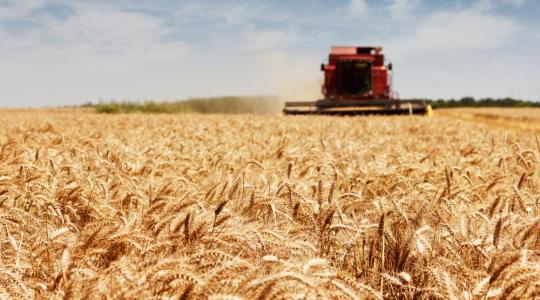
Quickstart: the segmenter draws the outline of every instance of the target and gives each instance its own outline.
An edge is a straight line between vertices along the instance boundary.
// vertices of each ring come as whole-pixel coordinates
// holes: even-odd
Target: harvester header
[[[324,82],[322,86],[322,92],[324,99],[312,101],[286,102],[283,112],[287,114],[339,114],[343,115],[366,114],[426,114],[431,112],[431,108],[426,104],[425,100],[417,99],[399,100],[391,88],[392,64],[386,64],[384,55],[381,47],[331,47],[327,63],[321,64],[321,69],[324,73]]]

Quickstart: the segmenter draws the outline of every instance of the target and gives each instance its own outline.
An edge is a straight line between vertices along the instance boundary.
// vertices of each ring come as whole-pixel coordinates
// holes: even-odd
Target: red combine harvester
[[[309,101],[285,102],[284,114],[321,114],[344,115],[373,114],[385,114],[389,115],[400,114],[431,114],[431,107],[423,100],[416,99],[400,100],[391,89],[391,81],[392,64],[386,65],[381,47],[332,47],[329,56],[328,64],[321,64],[321,69],[324,73],[324,83],[322,87],[323,100]]]

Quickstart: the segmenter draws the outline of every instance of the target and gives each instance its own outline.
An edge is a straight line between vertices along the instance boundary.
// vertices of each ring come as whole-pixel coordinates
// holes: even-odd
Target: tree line
[[[476,99],[473,97],[464,97],[460,99],[446,99],[428,100],[428,101],[434,109],[439,108],[471,107],[540,107],[540,102],[536,102],[527,100],[516,99],[508,97],[504,98],[486,98]]]

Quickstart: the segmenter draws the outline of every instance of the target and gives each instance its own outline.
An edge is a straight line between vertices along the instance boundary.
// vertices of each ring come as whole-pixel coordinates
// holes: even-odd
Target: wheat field
[[[440,115],[467,121],[478,122],[489,125],[489,126],[515,130],[528,131],[540,135],[540,108],[468,108],[454,108],[440,111]]]
[[[538,299],[540,295],[540,181],[539,173],[540,143],[534,131],[503,128],[445,116],[425,117],[315,117],[195,115],[102,115],[82,110],[5,110],[0,112],[0,270],[0,290],[2,298],[47,299],[296,299]]]

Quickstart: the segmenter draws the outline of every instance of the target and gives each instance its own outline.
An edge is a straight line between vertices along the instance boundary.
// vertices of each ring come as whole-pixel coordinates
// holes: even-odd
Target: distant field
[[[437,110],[433,118],[414,116],[386,117],[297,117],[280,115],[156,114],[99,114],[87,109],[62,109],[54,110],[0,110],[0,263],[0,298],[227,299],[484,299],[539,298],[540,285],[540,144],[534,134],[537,127],[538,110],[465,109]]]
[[[539,133],[540,131],[540,108],[454,108],[452,109],[440,109],[436,111],[437,115],[486,124],[492,126],[510,129],[527,130]]]

